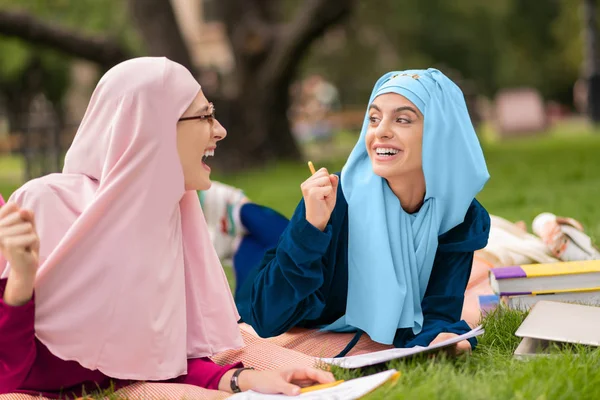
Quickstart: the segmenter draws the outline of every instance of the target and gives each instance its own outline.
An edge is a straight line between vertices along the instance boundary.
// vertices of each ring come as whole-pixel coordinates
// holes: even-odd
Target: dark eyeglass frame
[[[179,119],[178,118],[178,122],[184,121],[195,120],[205,120],[212,121],[215,117],[215,111],[216,111],[214,106],[213,103],[209,103],[209,114],[199,115],[197,116],[183,117]]]

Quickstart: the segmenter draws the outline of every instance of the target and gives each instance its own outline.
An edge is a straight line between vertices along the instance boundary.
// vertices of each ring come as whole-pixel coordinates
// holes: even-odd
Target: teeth
[[[204,157],[214,156],[214,150],[206,150],[204,153]]]
[[[398,149],[388,148],[378,148],[377,147],[376,152],[378,155],[393,155],[398,153],[399,151]]]

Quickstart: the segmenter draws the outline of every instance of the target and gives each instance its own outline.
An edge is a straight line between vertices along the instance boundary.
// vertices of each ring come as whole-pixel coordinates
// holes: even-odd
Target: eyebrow
[[[199,109],[198,109],[193,113],[196,114],[203,113],[209,110],[210,105],[208,104],[204,106]]]
[[[407,106],[403,106],[396,108],[393,113],[397,113],[403,111],[409,111],[414,113],[417,117],[419,116],[417,112],[413,107]],[[376,105],[375,104],[371,104],[369,107],[369,110],[374,109],[380,112],[382,112],[380,108]]]

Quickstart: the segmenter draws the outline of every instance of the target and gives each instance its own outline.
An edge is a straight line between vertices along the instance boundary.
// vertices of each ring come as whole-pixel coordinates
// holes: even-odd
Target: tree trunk
[[[293,20],[287,26],[281,26],[271,19],[280,13],[273,8],[275,3],[262,0],[230,0],[221,2],[221,11],[226,24],[229,38],[236,60],[235,78],[239,89],[237,97],[227,106],[228,138],[219,145],[227,155],[219,162],[219,166],[229,169],[239,169],[279,160],[300,160],[301,154],[292,134],[288,116],[290,102],[289,89],[296,75],[298,66],[312,43],[334,24],[339,22],[349,14],[354,4],[354,0],[307,0],[300,5]]]
[[[207,97],[215,103],[219,119],[228,130],[228,137],[220,146],[222,157],[215,157],[215,164],[226,170],[235,170],[260,165],[277,160],[299,160],[300,152],[292,135],[287,115],[289,107],[289,88],[296,75],[298,66],[312,43],[331,26],[339,22],[349,14],[356,0],[306,0],[301,3],[292,21],[284,25],[279,21],[281,2],[267,0],[219,0],[236,62],[235,72],[228,79],[234,79],[237,89],[232,97],[226,98],[216,93],[206,93]],[[128,57],[128,53],[116,43],[103,39],[89,37],[42,22],[30,15],[21,13],[17,14],[0,11],[0,33],[22,38],[31,42],[51,47],[69,54],[95,62],[107,68]],[[164,0],[129,0],[130,10],[146,43],[148,54],[156,56],[166,56],[195,72],[189,52],[178,27],[170,1]]]
[[[187,68],[197,77],[196,71],[189,52],[177,23],[173,9],[169,0],[129,0],[128,4],[130,12],[143,39],[146,45],[146,51],[149,56],[163,56],[168,58],[181,64]]]
[[[65,53],[97,63],[104,67],[111,66],[128,58],[128,52],[116,43],[104,38],[87,36],[41,21],[35,17],[25,13],[0,11],[0,34],[25,40],[31,43],[56,49]]]
[[[588,88],[588,115],[591,121],[595,124],[600,123],[600,60],[598,52],[598,39],[597,14],[597,4],[596,0],[584,0],[583,14],[585,35],[585,73],[587,78]]]

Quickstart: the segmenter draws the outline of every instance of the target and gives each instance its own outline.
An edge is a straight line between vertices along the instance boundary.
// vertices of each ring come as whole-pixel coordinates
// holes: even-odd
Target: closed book
[[[573,291],[540,292],[527,295],[507,296],[502,297],[502,302],[512,309],[528,311],[528,310],[539,301],[551,301],[569,303],[600,306],[600,287],[596,287],[598,288]]]
[[[573,291],[577,290],[594,289],[600,286],[600,260],[590,260],[592,261],[562,262],[546,264],[535,264],[518,266],[494,268],[490,270],[490,284],[494,292],[502,296],[526,295],[536,292]]]

